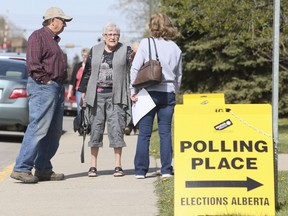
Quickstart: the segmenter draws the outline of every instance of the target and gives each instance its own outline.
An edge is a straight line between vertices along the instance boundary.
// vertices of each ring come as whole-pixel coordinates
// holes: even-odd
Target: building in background
[[[27,41],[24,36],[23,32],[24,31],[17,27],[6,18],[4,16],[0,16],[0,53],[7,52],[26,53],[26,47]]]

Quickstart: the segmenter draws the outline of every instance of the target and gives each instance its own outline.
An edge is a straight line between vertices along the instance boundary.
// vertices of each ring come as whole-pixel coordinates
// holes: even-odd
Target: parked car
[[[67,115],[71,115],[75,116],[77,113],[77,107],[76,98],[74,94],[70,100],[67,99],[67,96],[69,84],[65,84],[65,95],[64,110],[64,114]]]
[[[27,90],[26,88],[28,75],[27,70],[26,63],[25,59],[17,60],[9,58],[0,58],[0,130],[25,131],[29,122],[28,109],[28,103]]]
[[[24,53],[8,52],[6,53],[0,53],[0,59],[10,59],[21,60],[26,61],[26,54]]]

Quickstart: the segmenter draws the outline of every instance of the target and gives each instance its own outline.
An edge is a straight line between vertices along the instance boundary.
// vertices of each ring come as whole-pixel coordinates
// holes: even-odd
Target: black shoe
[[[65,177],[64,174],[60,173],[59,174],[52,171],[48,172],[41,172],[37,170],[35,171],[35,175],[39,180],[40,181],[57,181],[64,180]]]
[[[35,176],[33,176],[31,172],[23,172],[13,171],[10,176],[11,178],[22,181],[24,183],[36,183],[40,180]]]

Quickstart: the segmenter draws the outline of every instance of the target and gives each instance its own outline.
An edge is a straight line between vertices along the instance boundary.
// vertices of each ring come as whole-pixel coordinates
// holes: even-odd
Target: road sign
[[[216,104],[204,106],[198,105],[185,105],[185,100],[183,105],[177,105],[175,108],[174,125],[174,147],[175,187],[174,206],[175,216],[196,215],[227,215],[231,214],[240,215],[275,215],[274,172],[274,155],[272,135],[272,111],[270,105],[260,104]]]

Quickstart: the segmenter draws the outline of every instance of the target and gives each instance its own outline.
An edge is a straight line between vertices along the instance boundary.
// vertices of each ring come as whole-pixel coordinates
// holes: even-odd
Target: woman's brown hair
[[[170,20],[167,15],[160,13],[155,13],[150,19],[149,28],[152,36],[158,38],[162,37],[163,39],[167,40],[171,40],[175,39],[178,35],[178,33],[177,28],[173,26],[172,22]]]

